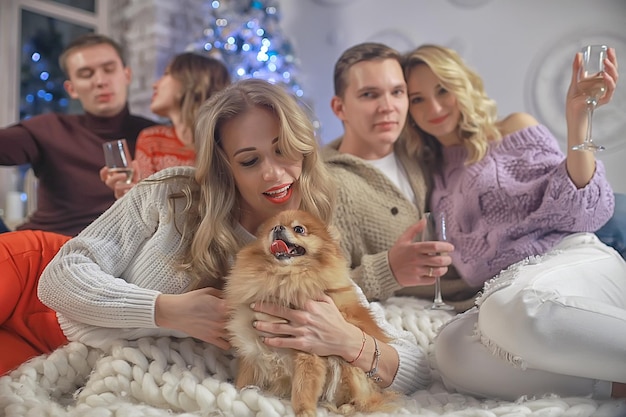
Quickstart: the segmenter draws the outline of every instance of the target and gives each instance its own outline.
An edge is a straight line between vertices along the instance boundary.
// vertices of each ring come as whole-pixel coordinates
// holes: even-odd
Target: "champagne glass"
[[[581,69],[578,76],[578,87],[587,97],[587,112],[588,122],[586,136],[583,143],[572,147],[573,150],[601,151],[605,149],[604,146],[594,143],[592,137],[592,120],[594,111],[598,101],[604,94],[606,90],[606,85],[602,75],[604,68],[604,60],[606,59],[608,47],[605,45],[589,45],[582,48],[583,57]]]
[[[103,146],[105,161],[106,166],[109,168],[109,175],[117,173],[122,173],[126,174],[125,184],[131,184],[132,182],[134,171],[131,164],[132,160],[125,138],[116,140],[104,143]]]
[[[437,214],[427,212],[423,214],[426,219],[426,224],[421,235],[421,241],[447,241],[445,216],[443,213]],[[433,310],[454,310],[454,306],[444,303],[442,298],[440,282],[440,278],[438,275],[435,279],[435,292],[433,304],[429,308]]]

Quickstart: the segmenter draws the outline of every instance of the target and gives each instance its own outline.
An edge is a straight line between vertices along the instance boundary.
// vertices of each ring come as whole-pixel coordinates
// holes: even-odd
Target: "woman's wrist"
[[[363,331],[364,338],[359,339],[359,350],[352,350],[353,356],[347,360],[355,359],[351,364],[361,369],[365,372],[370,371],[372,367],[373,360],[376,348],[374,338],[370,335],[364,332]],[[356,354],[360,352],[357,356]]]
[[[378,373],[378,369],[380,360],[381,353],[378,346],[378,342],[376,338],[372,337],[374,344],[374,351],[371,368],[366,372],[366,376],[371,379],[378,383],[382,382],[382,379]]]
[[[172,319],[170,311],[176,311],[172,309],[172,305],[175,299],[175,295],[169,294],[161,294],[156,298],[155,305],[155,323],[158,327],[171,328]]]
[[[351,364],[357,361],[361,356],[364,349],[367,338],[367,337],[366,333],[362,330],[362,342],[361,347],[359,351],[355,357],[351,360],[346,361],[350,364]]]
[[[382,387],[388,387],[392,382],[398,370],[399,364],[399,358],[396,350],[388,344],[376,339],[359,328],[351,325],[353,329],[346,332],[347,336],[344,351],[338,355],[352,365],[360,369],[370,378]]]
[[[367,334],[362,330],[354,325],[350,325],[351,329],[347,332],[347,336],[343,345],[345,348],[339,355],[347,362],[354,365],[359,362],[365,348],[365,344],[364,340],[367,338]]]

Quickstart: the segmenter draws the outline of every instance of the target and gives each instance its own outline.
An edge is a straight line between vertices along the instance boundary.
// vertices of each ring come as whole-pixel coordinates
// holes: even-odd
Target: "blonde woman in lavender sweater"
[[[432,211],[446,213],[449,239],[454,245],[453,264],[469,285],[478,287],[489,277],[475,308],[454,319],[441,329],[435,343],[437,365],[447,388],[479,396],[512,400],[523,395],[539,396],[550,393],[566,396],[590,395],[595,398],[626,397],[626,263],[616,251],[600,242],[593,233],[612,216],[615,200],[603,167],[592,152],[568,150],[583,141],[587,125],[585,95],[577,89],[576,75],[582,62],[578,53],[573,63],[571,83],[566,97],[567,155],[562,153],[554,136],[530,115],[517,113],[497,121],[496,104],[485,94],[481,78],[469,68],[453,50],[433,45],[422,45],[405,57],[404,68],[408,86],[410,120],[409,128],[434,173],[430,203]],[[618,76],[615,51],[610,49],[605,65],[606,92],[598,104],[606,104],[613,95]]]

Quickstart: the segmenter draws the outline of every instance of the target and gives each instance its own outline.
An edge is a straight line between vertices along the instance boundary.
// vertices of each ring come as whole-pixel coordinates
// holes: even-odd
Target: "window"
[[[96,9],[96,0],[51,0],[55,2],[75,7],[90,12],[95,13]]]
[[[57,112],[61,113],[76,112],[80,110],[79,103],[68,98],[63,86],[65,76],[58,64],[58,59],[65,45],[75,37],[88,32],[93,32],[92,29],[26,10],[21,11],[20,51],[19,116],[20,120],[48,112]]]
[[[5,126],[18,120],[47,112],[76,112],[80,110],[80,105],[69,100],[63,88],[64,77],[58,65],[58,56],[70,40],[81,34],[91,32],[108,33],[108,1],[99,0],[5,0],[0,3],[0,29],[4,35],[0,39],[0,84],[14,87],[7,89],[3,102],[7,105],[0,106],[0,126]]]

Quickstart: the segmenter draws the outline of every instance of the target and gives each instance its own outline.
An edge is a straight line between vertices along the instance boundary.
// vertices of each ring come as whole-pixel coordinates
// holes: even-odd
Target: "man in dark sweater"
[[[132,72],[125,64],[120,46],[110,38],[97,34],[87,34],[71,42],[60,57],[59,62],[67,77],[64,87],[70,97],[80,101],[85,113],[80,115],[67,115],[50,113],[36,116],[0,130],[0,165],[12,166],[30,163],[39,181],[36,210],[24,224],[16,229],[39,229],[71,236],[76,235],[115,202],[114,194],[100,179],[99,170],[105,164],[102,147],[104,142],[125,137],[134,158],[136,136],[142,129],[154,125],[153,121],[130,114],[127,103],[127,94]]]

